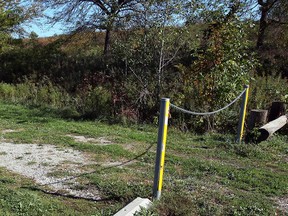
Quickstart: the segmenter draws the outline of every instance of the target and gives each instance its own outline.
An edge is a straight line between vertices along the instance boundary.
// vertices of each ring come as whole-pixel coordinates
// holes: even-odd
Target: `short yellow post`
[[[165,157],[166,143],[167,137],[168,119],[169,113],[170,99],[166,98],[162,98],[160,107],[159,126],[158,133],[157,152],[155,166],[154,180],[153,193],[153,199],[159,200],[160,199],[163,182],[164,166]]]
[[[249,90],[249,85],[246,85],[244,86],[246,90],[244,94],[243,95],[241,107],[240,116],[240,120],[239,120],[237,136],[236,142],[241,143],[243,135],[244,129],[244,127],[246,112],[248,100]]]

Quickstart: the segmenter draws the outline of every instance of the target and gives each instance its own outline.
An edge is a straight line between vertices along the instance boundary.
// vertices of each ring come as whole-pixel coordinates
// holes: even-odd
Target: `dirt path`
[[[39,185],[43,187],[48,187],[51,192],[90,199],[97,200],[101,199],[98,191],[90,187],[86,188],[80,185],[75,178],[70,177],[83,173],[83,167],[92,163],[82,152],[67,148],[62,149],[52,145],[24,144],[18,144],[2,142],[0,145],[0,166],[5,168],[11,171],[22,175],[32,179]]]

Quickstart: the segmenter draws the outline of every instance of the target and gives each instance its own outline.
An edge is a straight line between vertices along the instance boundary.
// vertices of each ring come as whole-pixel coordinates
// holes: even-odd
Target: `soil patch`
[[[276,200],[278,207],[278,208],[286,214],[288,214],[288,196],[284,197],[283,197]]]
[[[83,136],[77,135],[71,135],[69,134],[66,136],[71,137],[77,142],[89,143],[87,142],[95,143],[101,145],[108,145],[112,144],[112,141],[111,141],[104,137],[100,137],[96,139],[97,138],[91,138]]]

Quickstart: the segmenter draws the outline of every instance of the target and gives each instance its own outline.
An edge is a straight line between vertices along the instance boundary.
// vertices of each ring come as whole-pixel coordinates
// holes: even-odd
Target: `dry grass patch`
[[[65,136],[73,138],[75,142],[90,143],[92,143],[100,145],[108,145],[113,144],[113,142],[104,137],[100,137],[96,139],[96,138],[87,137],[80,135],[73,135],[69,134]]]

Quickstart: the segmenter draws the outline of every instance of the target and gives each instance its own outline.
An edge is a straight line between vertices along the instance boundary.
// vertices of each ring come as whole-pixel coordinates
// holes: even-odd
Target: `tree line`
[[[237,95],[245,83],[250,83],[253,88],[253,105],[265,104],[273,100],[286,100],[287,80],[288,74],[287,70],[288,22],[288,2],[284,0],[243,0],[235,1],[225,0],[201,1],[151,0],[147,1],[117,0],[60,0],[15,1],[11,0],[1,3],[0,56],[0,81],[13,84],[34,83],[36,87],[50,84],[68,93],[74,102],[64,106],[73,106],[80,115],[95,118],[101,115],[119,117],[125,120],[154,122],[159,106],[159,98],[164,96],[173,98],[174,103],[188,109],[198,109],[209,111],[224,105]],[[20,32],[22,23],[34,17],[50,15],[50,24],[60,22],[67,27],[67,34],[48,38],[39,38],[32,32],[28,38],[15,39],[11,33]],[[183,116],[175,112],[177,123],[186,127],[213,129],[225,125],[227,114],[208,118]],[[52,15],[46,13],[48,7],[56,12]],[[257,85],[262,79],[266,80],[266,84]],[[269,91],[270,97],[265,99],[265,91]],[[271,80],[272,84],[271,89],[267,84]]]

